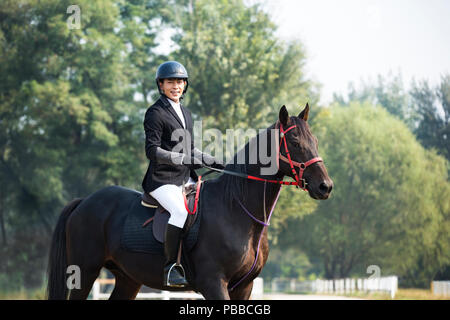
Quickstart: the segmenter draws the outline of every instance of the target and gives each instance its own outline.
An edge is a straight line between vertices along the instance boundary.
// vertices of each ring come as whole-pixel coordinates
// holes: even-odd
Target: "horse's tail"
[[[78,198],[73,200],[64,207],[61,213],[54,231],[53,233],[47,269],[48,280],[47,287],[47,295],[48,299],[54,300],[58,299],[63,300],[67,299],[68,290],[66,283],[67,256],[66,247],[66,223],[71,213],[80,203],[84,199]]]

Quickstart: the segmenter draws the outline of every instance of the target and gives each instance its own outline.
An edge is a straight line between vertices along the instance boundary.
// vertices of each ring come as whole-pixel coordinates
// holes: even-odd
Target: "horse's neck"
[[[260,221],[267,222],[272,208],[275,204],[275,201],[280,190],[281,185],[272,183],[267,183],[251,180],[253,181],[249,181],[248,188],[248,195],[244,198],[240,199],[241,204],[257,219]],[[242,212],[243,215],[247,216],[249,214]],[[255,223],[261,225],[257,222],[253,222]],[[251,219],[250,217],[247,218]]]
[[[272,207],[280,189],[281,185],[273,183],[249,180],[247,185],[248,195],[243,199],[242,203],[259,221],[266,221],[270,213]],[[269,165],[272,166],[274,161],[277,159],[276,153],[280,152],[275,146],[278,141],[273,141],[278,139],[277,134],[275,137],[271,134],[271,130],[276,126],[272,125],[268,130],[257,136],[257,140],[258,148],[255,148],[255,145],[249,147],[248,153],[256,152],[260,148],[258,140],[262,137],[266,139],[267,143],[267,154],[270,154],[272,163]],[[263,167],[258,160],[258,163],[247,167],[248,169],[248,174],[259,176],[264,172]],[[279,173],[277,166],[277,170],[274,174],[262,176],[266,179],[273,180],[282,179],[284,175]]]

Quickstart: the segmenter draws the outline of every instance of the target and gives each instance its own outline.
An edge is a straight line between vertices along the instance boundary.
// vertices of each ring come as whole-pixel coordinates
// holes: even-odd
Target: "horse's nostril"
[[[331,192],[332,186],[327,184],[326,182],[322,182],[319,187],[320,191],[325,194],[326,193],[327,193]]]

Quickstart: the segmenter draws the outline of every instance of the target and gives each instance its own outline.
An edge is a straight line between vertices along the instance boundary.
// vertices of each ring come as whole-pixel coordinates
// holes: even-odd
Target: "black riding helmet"
[[[186,85],[183,92],[183,96],[186,92],[188,87],[188,74],[184,66],[180,63],[176,61],[168,61],[161,64],[158,68],[156,74],[156,83],[160,94],[162,94],[159,84],[159,81],[163,79],[173,78],[186,79]]]

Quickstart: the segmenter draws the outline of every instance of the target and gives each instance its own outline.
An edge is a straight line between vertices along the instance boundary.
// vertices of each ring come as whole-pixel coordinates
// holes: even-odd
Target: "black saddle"
[[[121,247],[128,251],[149,253],[164,256],[164,239],[166,226],[169,218],[169,213],[155,201],[156,204],[152,204],[152,207],[144,206],[143,203],[144,194],[136,192],[135,197],[131,202],[124,223],[121,236]],[[183,229],[183,256],[193,249],[196,243],[200,227],[202,211],[199,205],[194,215],[189,214]],[[192,210],[195,201],[195,197],[197,186],[190,186],[187,190],[188,207]]]
[[[142,196],[141,204],[146,207],[155,208],[159,207],[160,205],[156,199],[149,194],[143,191]]]

